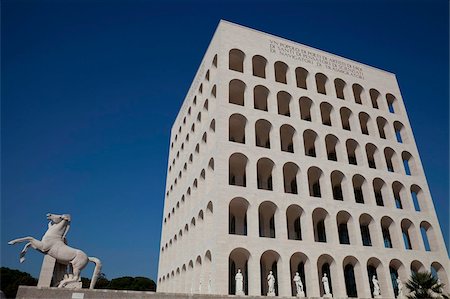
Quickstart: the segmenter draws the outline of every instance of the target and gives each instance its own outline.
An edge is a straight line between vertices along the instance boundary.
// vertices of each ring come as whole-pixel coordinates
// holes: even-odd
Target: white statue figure
[[[405,298],[403,292],[403,286],[402,282],[399,277],[396,280],[396,281],[398,288],[398,292],[397,299],[403,299]]]
[[[443,292],[442,283],[440,279],[438,277],[437,282],[437,284],[442,286],[438,288],[440,289],[438,290],[439,292],[440,293],[442,294]]]
[[[235,295],[245,295],[244,291],[243,290],[243,276],[240,269],[238,269],[238,271],[236,275],[235,274],[235,278],[236,286]]]
[[[380,298],[380,288],[379,283],[376,277],[376,275],[373,275],[372,280],[373,285],[374,289],[373,294],[375,298]]]
[[[275,296],[275,278],[272,271],[270,271],[268,277],[267,276],[268,286],[268,291],[267,296]]]
[[[301,298],[305,297],[305,294],[303,290],[303,284],[300,276],[298,272],[297,271],[293,279],[294,282],[296,287],[297,297]]]
[[[26,252],[30,246],[34,249],[39,251],[44,254],[53,257],[59,264],[70,265],[72,269],[72,273],[65,275],[63,280],[58,285],[59,288],[70,287],[71,284],[81,281],[80,271],[85,268],[89,261],[96,264],[90,286],[90,289],[93,289],[101,270],[101,262],[98,258],[92,257],[88,257],[83,251],[68,246],[66,240],[66,235],[70,227],[71,216],[68,214],[59,215],[47,213],[47,219],[51,221],[48,224],[48,229],[40,241],[30,236],[16,239],[7,243],[11,245],[23,242],[28,242],[24,247],[20,254],[20,263],[24,262]]]
[[[324,272],[322,279],[323,286],[324,290],[324,297],[332,297],[332,295],[330,291],[329,282],[327,276],[326,272],[325,274]]]

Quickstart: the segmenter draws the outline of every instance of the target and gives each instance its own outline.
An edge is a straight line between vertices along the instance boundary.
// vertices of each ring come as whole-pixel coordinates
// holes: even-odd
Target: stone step
[[[176,294],[155,292],[141,291],[113,290],[96,289],[92,290],[88,289],[80,289],[76,290],[72,289],[54,288],[42,288],[27,286],[20,286],[16,298],[19,299],[76,299],[126,299],[169,299],[171,298],[180,299],[184,298],[189,299],[213,299],[228,298],[238,299],[240,298],[245,299],[268,298],[265,296],[245,296],[223,295],[195,294]],[[306,299],[321,299],[318,297],[307,297]],[[295,297],[275,297],[280,299],[287,298],[297,298]],[[370,298],[354,298],[357,299],[372,299]],[[379,298],[382,299],[395,299],[393,298]],[[337,299],[348,299],[346,298],[334,298]]]

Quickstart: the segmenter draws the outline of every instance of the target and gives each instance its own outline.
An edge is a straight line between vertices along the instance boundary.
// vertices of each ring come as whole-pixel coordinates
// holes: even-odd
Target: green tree
[[[15,270],[5,267],[0,267],[0,275],[1,289],[7,298],[15,298],[19,285],[36,286],[37,284],[37,279],[33,277],[28,273],[17,270]]]
[[[110,289],[125,290],[148,291],[155,291],[156,289],[156,285],[154,281],[148,278],[144,277],[133,277],[125,276],[127,277],[122,277],[116,278],[111,280],[110,283],[107,288]]]
[[[427,299],[431,298],[448,299],[449,296],[443,293],[444,284],[438,282],[438,279],[431,274],[432,273],[427,271],[425,272],[413,272],[410,277],[410,279],[406,282],[406,286],[410,293],[406,296],[411,299]]]

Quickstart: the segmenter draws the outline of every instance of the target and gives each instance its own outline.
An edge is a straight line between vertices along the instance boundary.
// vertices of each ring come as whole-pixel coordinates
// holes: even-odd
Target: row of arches
[[[172,151],[178,140],[178,136],[180,136],[184,128],[188,122],[193,112],[192,109],[197,106],[197,96],[199,97],[203,95],[208,96],[203,93],[204,89],[204,83],[206,88],[208,88],[211,81],[213,81],[217,68],[217,55],[215,55],[211,64],[211,68],[207,70],[204,77],[203,82],[200,83],[197,94],[193,99],[191,105],[187,108],[186,113],[181,122],[176,133],[171,142],[171,146],[170,147]],[[217,88],[215,84],[212,84],[210,91],[210,97],[215,99],[217,95]],[[203,103],[203,109],[208,110],[208,98]]]
[[[333,105],[326,101],[322,101],[318,106],[319,110],[317,111],[316,105],[309,97],[303,96],[298,99],[298,106],[294,107],[295,102],[290,94],[285,91],[279,91],[276,95],[276,113],[285,116],[290,116],[298,111],[301,120],[315,122],[320,122],[324,125],[329,126],[340,127],[344,130],[353,131],[357,130],[364,135],[376,136],[382,139],[394,140],[400,143],[410,143],[410,138],[403,124],[397,119],[391,126],[385,117],[381,116],[373,118],[367,112],[361,111],[357,116],[348,107],[341,107],[338,112]],[[247,87],[242,80],[234,79],[229,82],[229,102],[236,105],[245,106],[246,91]],[[258,85],[253,88],[253,108],[264,111],[269,111],[269,97],[270,93],[269,89],[262,85]]]
[[[244,277],[244,291],[246,295],[267,295],[267,285],[266,278],[270,270],[276,278],[275,287],[276,295],[285,296],[296,296],[295,285],[292,279],[296,272],[300,273],[306,297],[322,297],[324,292],[321,280],[324,274],[327,274],[331,292],[334,297],[373,298],[373,287],[372,276],[376,276],[380,285],[381,296],[385,298],[397,296],[398,292],[397,278],[404,282],[408,279],[408,271],[401,259],[392,259],[386,264],[375,256],[361,262],[356,256],[349,255],[338,261],[330,254],[323,254],[313,261],[304,252],[296,252],[286,259],[281,256],[276,250],[266,250],[259,258],[259,271],[255,273],[248,270],[251,265],[258,262],[248,250],[240,246],[229,253],[228,294],[234,294],[235,288],[234,276],[239,268],[242,272]],[[444,282],[448,284],[448,278],[444,268],[439,262],[435,261],[430,266],[431,271]],[[413,260],[410,265],[410,272],[426,271],[425,266],[419,260]]]
[[[172,249],[172,245],[177,245],[177,242],[180,242],[190,234],[194,233],[196,228],[202,230],[206,227],[211,224],[211,218],[213,214],[213,204],[210,200],[205,207],[205,213],[203,209],[200,209],[197,215],[192,217],[189,223],[185,223],[185,225],[178,230],[178,233],[175,229],[175,233],[161,248],[161,253],[166,254]],[[189,235],[189,240],[193,240],[197,238]],[[201,232],[197,232],[198,237],[202,235]],[[178,248],[182,245],[178,244]]]
[[[181,183],[181,180],[183,176],[183,173],[188,172],[188,169],[190,165],[194,163],[194,155],[200,154],[201,148],[210,146],[211,142],[210,141],[208,145],[208,132],[204,132],[199,143],[197,143],[195,147],[194,151],[195,152],[190,154],[187,162],[185,162],[183,168],[179,171],[177,176],[172,176],[169,178],[173,178],[173,182],[170,186],[168,192],[172,192],[177,185]],[[210,138],[214,138],[213,132],[211,128],[210,131]],[[177,158],[179,157],[177,154]]]
[[[406,187],[400,181],[393,181],[391,185],[390,192],[387,183],[382,179],[376,176],[370,184],[362,174],[354,174],[347,178],[347,175],[338,170],[334,170],[330,173],[328,181],[322,170],[316,166],[309,167],[303,176],[300,167],[294,162],[285,162],[282,168],[282,179],[278,180],[275,163],[270,158],[260,158],[256,163],[256,186],[258,189],[274,191],[274,182],[282,182],[283,186],[275,186],[276,189],[284,193],[301,194],[312,197],[323,197],[322,194],[326,184],[328,188],[324,191],[332,190],[326,193],[335,200],[344,201],[353,201],[357,203],[391,207],[402,209],[421,211],[429,211],[428,201],[420,187],[416,184],[412,184],[409,189],[410,197],[408,200],[408,193]],[[247,187],[247,176],[249,160],[243,153],[233,153],[229,159],[229,185]],[[301,192],[302,188],[307,191]]]
[[[343,100],[353,100],[355,103],[369,106],[375,109],[379,109],[387,111],[391,113],[400,113],[400,105],[398,100],[393,94],[389,93],[385,95],[383,100],[380,92],[372,87],[368,93],[360,84],[355,83],[351,86],[339,77],[332,81],[324,73],[317,73],[312,77],[307,69],[300,67],[295,68],[293,74],[288,65],[281,61],[276,61],[273,66],[273,77],[276,82],[292,85],[296,84],[296,87],[304,89],[312,89],[314,85],[317,93],[325,95],[330,95]],[[229,69],[235,71],[243,73],[246,72],[245,67],[245,53],[237,48],[229,50]],[[252,68],[252,74],[257,77],[266,78],[267,74],[267,67],[268,63],[267,59],[260,55],[254,55],[251,62]]]
[[[207,250],[203,256],[199,255],[193,260],[189,260],[189,261],[159,277],[158,282],[158,292],[185,293],[183,294],[194,293],[199,293],[212,294],[212,288],[212,255],[210,250]]]
[[[217,55],[215,55],[211,63],[211,67],[206,71],[205,76],[202,83],[200,85],[198,89],[198,95],[204,94],[203,93],[203,83],[208,84],[211,80],[212,81],[214,75],[215,75],[217,68]],[[183,118],[182,124],[178,127],[178,133],[175,134],[174,141],[171,142],[170,148],[172,149],[174,146],[174,142],[176,142],[179,134],[181,134],[182,131],[184,126],[185,126],[187,121],[191,115],[192,111],[192,107],[195,107],[197,104],[197,97],[196,95],[192,101],[192,105],[188,106],[187,113]],[[217,94],[216,93],[217,88],[215,84],[213,84],[210,94],[212,98],[216,98]],[[204,105],[208,105],[206,100]]]
[[[279,135],[279,144],[281,151],[293,153],[297,153],[303,146],[304,154],[313,158],[318,156],[318,150],[326,156],[328,160],[334,161],[345,162],[355,165],[362,165],[363,159],[361,147],[357,141],[353,139],[348,139],[345,143],[345,151],[342,147],[340,139],[336,136],[332,134],[327,134],[324,139],[325,143],[324,149],[319,142],[319,137],[317,133],[310,129],[304,130],[302,135],[303,143],[302,147],[299,135],[294,127],[288,124],[281,125],[277,133],[271,123],[265,119],[259,119],[255,121],[254,128],[254,132],[250,132],[251,127],[246,117],[241,114],[236,113],[229,116],[229,129],[228,131],[229,141],[238,143],[249,144],[247,136],[254,134],[254,145],[258,147],[272,149],[274,136]],[[385,147],[382,153],[380,151],[377,146],[370,142],[365,145],[365,152],[369,168],[381,169],[382,165],[388,172],[394,172],[403,173],[407,175],[418,175],[419,171],[415,159],[412,154],[405,150],[399,155],[390,147]],[[382,155],[384,156],[384,162],[382,159]]]
[[[178,158],[180,153],[184,150],[185,143],[189,143],[190,135],[194,135],[197,127],[201,126],[202,118],[202,111],[203,115],[207,115],[212,105],[214,109],[214,103],[210,103],[208,98],[206,98],[203,103],[202,107],[197,113],[196,118],[192,122],[190,127],[190,131],[186,133],[184,140],[178,140],[178,136],[181,135],[182,130],[181,129],[185,126],[187,122],[186,117],[183,118],[183,124],[179,128],[178,133],[175,134],[174,139],[171,143],[170,151],[169,155],[169,159],[176,155],[172,162],[172,167],[175,163],[175,158]],[[181,142],[180,147],[175,155],[174,147],[178,141]],[[193,106],[196,106],[197,102],[197,96],[195,96],[193,100]],[[193,112],[191,112],[192,108],[189,106],[187,113],[189,117]],[[171,168],[170,166],[169,170],[170,172]],[[214,89],[215,91],[215,86]]]
[[[274,238],[286,238],[290,240],[300,240],[360,246],[372,246],[380,248],[392,248],[410,250],[440,251],[441,247],[432,225],[426,220],[421,221],[418,228],[409,218],[403,218],[400,222],[388,216],[384,216],[377,220],[367,213],[356,215],[344,210],[339,211],[333,216],[324,208],[317,208],[313,210],[311,216],[307,215],[300,205],[292,204],[283,212],[273,201],[264,201],[256,208],[250,209],[250,204],[245,198],[237,197],[231,200],[229,204],[229,234],[236,235],[248,235],[247,216],[258,221],[259,237]],[[253,215],[248,216],[248,213],[257,213],[257,217]],[[278,234],[287,234],[282,237]]]
[[[176,156],[169,167],[168,172],[168,178],[174,180],[169,187],[167,184],[166,197],[173,192],[174,188],[183,176],[188,170],[194,162],[194,158],[200,154],[201,148],[211,145],[213,142],[210,141],[208,145],[208,136],[209,134],[209,139],[213,139],[215,131],[215,119],[212,119],[209,126],[207,131],[205,131],[201,134],[195,135],[194,133],[192,138],[201,138],[195,145],[195,147],[190,154],[183,154],[184,146],[182,150],[182,155],[180,159],[180,152],[177,152]],[[178,172],[178,176],[172,172],[176,167],[176,162],[186,156],[186,160],[182,168]],[[189,135],[187,135],[186,143],[190,141]],[[187,151],[187,145],[186,148]]]
[[[171,210],[169,207],[168,211],[169,211],[167,215],[164,219],[164,224],[165,224],[170,220],[172,215],[180,208],[180,202],[181,204],[181,208],[186,202],[186,201],[191,195],[194,192],[199,188],[200,188],[199,184],[204,184],[207,179],[207,174],[212,175],[214,171],[214,158],[210,158],[206,171],[205,168],[201,170],[199,176],[193,180],[192,186],[189,186],[186,191],[186,193],[181,196],[181,200],[176,202],[176,205],[173,206]]]

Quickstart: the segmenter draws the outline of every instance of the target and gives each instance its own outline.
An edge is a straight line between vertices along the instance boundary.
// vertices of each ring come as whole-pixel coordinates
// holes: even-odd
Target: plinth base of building
[[[72,289],[56,288],[42,288],[26,286],[20,286],[17,294],[16,299],[98,299],[148,299],[169,299],[173,298],[178,299],[186,298],[191,299],[209,299],[232,298],[254,299],[259,298],[266,298],[266,296],[243,296],[221,295],[195,294],[176,294],[155,292],[139,291],[113,290],[93,289],[95,290],[85,289],[80,289],[76,290]],[[304,299],[320,299],[320,297],[304,297]],[[295,298],[294,296],[290,297],[280,297],[276,297],[281,299],[286,298]],[[393,298],[382,298],[385,299],[395,299]],[[361,299],[370,299],[368,298],[358,298]],[[343,298],[334,298],[337,299],[345,299]]]

